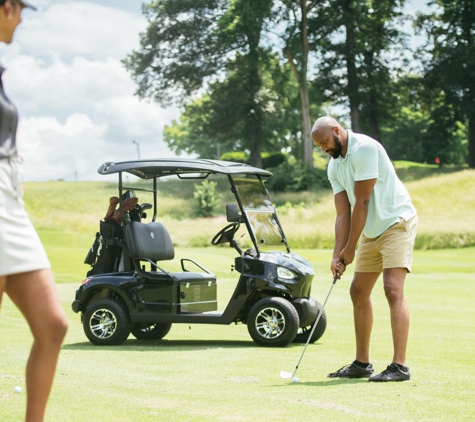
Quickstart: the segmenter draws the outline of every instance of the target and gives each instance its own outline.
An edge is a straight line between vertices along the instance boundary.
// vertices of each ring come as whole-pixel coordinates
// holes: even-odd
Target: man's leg
[[[6,286],[6,276],[0,276],[0,305],[1,305],[3,294],[4,291]]]
[[[349,365],[343,367],[335,372],[328,375],[329,378],[368,378],[375,372],[369,360],[369,350],[370,340],[373,323],[373,314],[372,303],[370,297],[372,290],[380,274],[379,272],[355,272],[354,276],[350,289],[350,293],[353,304],[355,334],[356,340],[356,361]]]
[[[356,343],[356,360],[363,363],[369,363],[369,352],[370,340],[373,323],[373,313],[372,304],[370,296],[373,288],[380,274],[379,272],[364,273],[355,271],[353,280],[350,289],[350,293],[353,304],[354,320]]]
[[[409,326],[409,313],[404,294],[404,284],[407,272],[407,268],[390,268],[383,271],[384,288],[390,309],[391,323],[394,351],[393,362],[405,366],[406,354]]]

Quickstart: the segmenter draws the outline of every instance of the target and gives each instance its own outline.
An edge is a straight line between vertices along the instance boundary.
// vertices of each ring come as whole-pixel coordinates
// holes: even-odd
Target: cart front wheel
[[[249,334],[258,345],[272,347],[284,347],[293,341],[297,333],[299,325],[299,318],[296,308],[288,301],[279,297],[269,297],[260,300],[251,308],[247,320]]]
[[[324,310],[309,342],[310,343],[314,343],[321,338],[324,333],[326,329],[327,323],[327,318],[326,313]],[[311,325],[304,327],[299,328],[296,336],[293,343],[306,343],[310,335],[313,325],[315,321],[318,316],[318,313],[315,319]],[[319,314],[321,310],[321,304],[317,302],[318,312]]]
[[[138,324],[133,324],[132,333],[137,339],[142,340],[159,340],[166,336],[170,330],[172,325],[171,323],[136,323]]]
[[[132,325],[126,307],[120,302],[113,299],[102,299],[92,303],[86,310],[84,314],[83,323],[84,332],[90,341],[96,345],[119,345],[125,342],[130,333]]]

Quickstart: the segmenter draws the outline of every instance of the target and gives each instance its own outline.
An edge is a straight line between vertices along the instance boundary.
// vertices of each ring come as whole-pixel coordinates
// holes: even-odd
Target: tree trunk
[[[250,155],[250,165],[257,167],[262,167],[262,160],[261,156],[262,148],[262,140],[263,134],[262,125],[264,114],[260,103],[258,97],[262,84],[259,67],[260,63],[260,56],[259,45],[263,22],[267,8],[265,2],[255,3],[252,0],[247,0],[243,2],[246,6],[243,16],[243,21],[246,22],[246,35],[249,52],[247,56],[247,67],[249,88],[248,89],[248,105],[249,113],[247,125],[248,130]]]
[[[358,78],[355,57],[355,36],[354,13],[351,7],[352,0],[347,0],[344,4],[346,36],[346,58],[347,66],[348,88],[348,94],[350,109],[350,113],[352,130],[356,132],[362,132],[361,126],[359,109]]]
[[[372,52],[366,52],[364,56],[368,77],[369,90],[368,95],[368,105],[369,111],[368,116],[370,131],[369,135],[375,139],[382,143],[380,125],[378,97],[378,93],[374,83],[375,78],[374,73],[374,59],[373,61],[374,53]]]
[[[313,168],[313,142],[311,136],[311,130],[310,103],[307,77],[308,61],[309,47],[308,42],[307,11],[306,0],[301,0],[300,9],[301,7],[301,35],[302,57],[302,66],[299,79],[299,91],[301,102],[302,124],[303,161]]]
[[[250,50],[248,58],[249,86],[249,119],[248,126],[250,154],[250,165],[257,167],[262,167],[262,160],[261,156],[262,146],[262,117],[263,112],[258,100],[257,99],[259,91],[261,87],[261,79],[259,69],[259,53],[258,48],[260,31],[259,27],[259,33],[255,37],[253,33],[248,37]]]
[[[254,68],[250,68],[250,94],[249,98],[250,102],[249,106],[250,110],[249,119],[249,131],[250,161],[250,165],[257,167],[262,167],[262,160],[261,156],[262,148],[262,113],[261,106],[255,100],[260,87],[260,78],[258,64],[256,61]]]
[[[300,99],[301,97],[302,117],[302,129],[303,151],[303,161],[313,168],[313,141],[311,137],[312,124],[310,114],[310,102],[308,89],[308,85],[305,80],[304,86],[299,87]]]
[[[288,48],[286,51],[287,58],[298,83],[299,91],[299,95],[301,103],[301,119],[302,161],[313,167],[313,142],[311,135],[312,123],[310,113],[310,102],[307,78],[309,48],[308,39],[307,16],[306,0],[300,0],[301,17],[300,28],[302,60],[300,70],[298,70],[293,58],[292,54]]]
[[[468,131],[468,145],[469,149],[468,156],[468,164],[470,168],[475,168],[475,115],[471,115],[473,116],[469,116]]]

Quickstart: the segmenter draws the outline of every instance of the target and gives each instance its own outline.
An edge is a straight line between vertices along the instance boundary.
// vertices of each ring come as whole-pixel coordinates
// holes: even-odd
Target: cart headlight
[[[284,267],[278,266],[277,269],[277,274],[280,279],[291,280],[296,278],[296,274],[290,270]]]

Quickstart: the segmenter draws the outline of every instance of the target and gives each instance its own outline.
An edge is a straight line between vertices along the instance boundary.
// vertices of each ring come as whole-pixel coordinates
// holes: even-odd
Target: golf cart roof
[[[207,173],[209,174],[218,173],[230,175],[243,174],[251,174],[263,176],[272,176],[271,172],[255,167],[240,163],[225,161],[202,159],[190,159],[172,158],[170,159],[150,159],[129,161],[117,162],[106,162],[99,167],[98,173],[105,175],[122,172],[127,172],[143,179],[149,179],[154,177],[158,177],[174,175],[188,175],[200,173]]]

